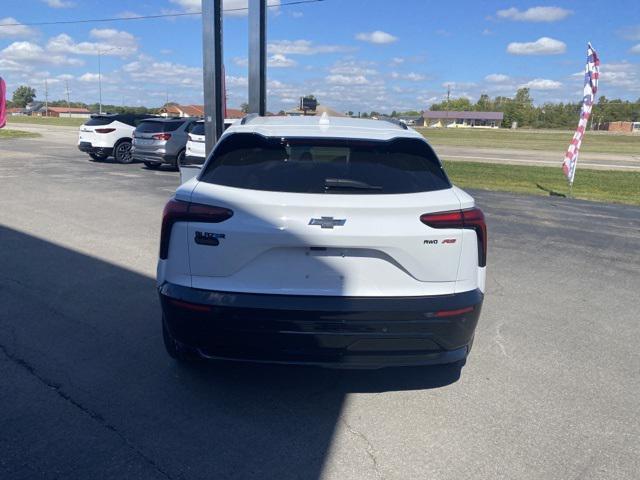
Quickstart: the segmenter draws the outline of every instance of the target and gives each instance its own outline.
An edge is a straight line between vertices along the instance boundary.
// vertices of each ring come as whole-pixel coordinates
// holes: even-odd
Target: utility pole
[[[450,88],[450,84],[447,84],[447,111],[449,111],[450,107],[450,92],[451,92]]]
[[[99,90],[99,114],[102,114],[102,99],[101,78],[101,52],[99,46],[97,50],[98,52],[98,70]]]
[[[45,79],[45,116],[48,116],[48,82],[46,78]]]
[[[202,0],[203,46],[203,78],[205,114],[204,118],[205,128],[205,145],[206,155],[210,153],[223,132],[224,117],[223,98],[224,94],[223,89],[223,23],[222,0]]]
[[[266,8],[267,10],[266,0],[249,0],[249,53],[248,57],[249,65],[249,113],[256,113],[261,116],[264,116],[266,112]]]
[[[65,80],[66,90],[67,104],[68,110],[68,114],[70,117],[70,108],[69,91],[68,80]]]

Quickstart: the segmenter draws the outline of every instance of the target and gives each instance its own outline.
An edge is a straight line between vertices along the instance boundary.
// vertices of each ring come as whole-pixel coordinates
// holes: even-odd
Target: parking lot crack
[[[377,458],[375,449],[373,445],[366,435],[361,432],[357,430],[348,423],[344,417],[340,417],[340,420],[344,426],[351,434],[359,439],[364,442],[367,455],[371,461],[377,478],[385,478],[382,472]]]
[[[11,362],[25,370],[38,381],[48,388],[54,391],[58,396],[89,417],[114,434],[130,449],[140,458],[154,470],[164,478],[171,480],[173,478],[165,471],[151,458],[125,437],[116,427],[111,424],[99,413],[84,405],[62,389],[63,386],[51,380],[40,374],[34,366],[26,360],[17,356],[9,351],[4,345],[0,344],[0,352]]]

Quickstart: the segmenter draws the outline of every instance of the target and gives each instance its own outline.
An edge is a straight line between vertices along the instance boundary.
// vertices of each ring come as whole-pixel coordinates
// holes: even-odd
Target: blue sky
[[[519,86],[530,86],[535,101],[579,101],[587,40],[592,42],[603,60],[600,94],[632,100],[640,99],[640,4],[637,0],[540,2],[506,1],[473,1],[441,2],[421,0],[335,0],[286,6],[292,0],[269,0],[278,6],[270,9],[268,21],[268,107],[272,112],[293,107],[300,95],[315,93],[320,102],[342,111],[426,109],[431,103],[441,100],[450,84],[453,97],[467,96],[475,100],[482,92],[491,95],[513,95]],[[103,103],[158,106],[168,99],[182,103],[202,103],[202,83],[201,18],[197,15],[180,18],[39,26],[0,27],[0,75],[7,79],[9,93],[23,82],[34,87],[43,99],[45,77],[49,87],[49,98],[64,98],[67,82],[72,100],[98,101],[98,49],[102,50]],[[200,11],[200,0],[1,0],[0,24],[192,12]],[[224,47],[229,107],[237,107],[247,98],[247,18],[244,11],[224,15]],[[226,9],[246,6],[246,0],[224,0]]]

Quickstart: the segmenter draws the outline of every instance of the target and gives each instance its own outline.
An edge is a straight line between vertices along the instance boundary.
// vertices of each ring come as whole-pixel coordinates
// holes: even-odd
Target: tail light
[[[107,134],[115,131],[117,129],[113,128],[99,128],[94,130],[97,133],[103,134]]]
[[[165,206],[163,213],[161,232],[160,249],[160,259],[167,259],[172,228],[174,223],[179,222],[194,222],[219,223],[229,219],[233,216],[233,211],[225,208],[187,202],[171,199]]]
[[[478,262],[480,267],[486,266],[487,248],[487,231],[486,224],[483,212],[478,208],[464,210],[427,214],[421,215],[420,220],[431,228],[443,229],[450,228],[454,229],[458,228],[474,230],[477,234],[478,248]]]
[[[153,138],[157,140],[168,140],[171,138],[171,134],[169,133],[160,133],[152,135],[152,139]]]

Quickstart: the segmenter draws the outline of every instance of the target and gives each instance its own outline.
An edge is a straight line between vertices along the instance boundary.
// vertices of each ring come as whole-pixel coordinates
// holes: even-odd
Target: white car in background
[[[485,218],[471,196],[451,184],[436,154],[422,136],[406,126],[360,118],[275,117],[248,117],[226,130],[198,176],[181,185],[163,211],[157,279],[163,314],[163,337],[168,354],[180,360],[203,358],[365,368],[464,362],[471,348],[484,297],[487,243]]]
[[[138,123],[147,118],[153,118],[153,115],[113,114],[93,114],[90,119],[81,126],[79,132],[78,146],[79,150],[88,154],[95,161],[105,160],[111,155],[118,163],[131,163],[133,159],[131,151],[133,132]]]
[[[200,165],[204,164],[205,158],[205,132],[204,121],[201,120],[194,123],[191,127],[189,131],[185,154],[185,164],[190,165]],[[235,122],[240,120],[234,119],[224,119],[224,126],[225,130]]]

